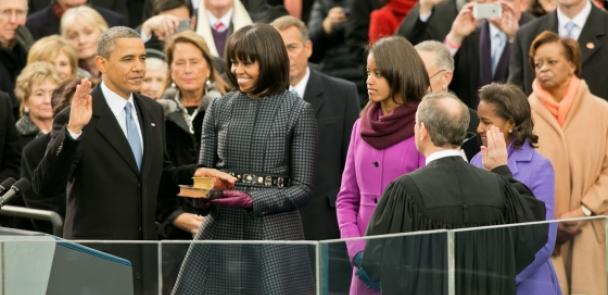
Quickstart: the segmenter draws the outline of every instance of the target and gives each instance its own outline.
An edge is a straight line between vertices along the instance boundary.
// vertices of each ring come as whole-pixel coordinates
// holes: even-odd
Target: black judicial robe
[[[545,212],[544,203],[537,201],[526,187],[512,178],[507,166],[498,167],[492,173],[473,167],[459,157],[448,157],[432,161],[427,167],[399,178],[388,187],[380,201],[369,225],[367,235],[374,235],[440,229],[452,229],[479,226],[506,224],[543,220]],[[455,233],[455,254],[456,294],[516,294],[515,275],[532,261],[536,252],[546,243],[548,226],[543,224],[532,226],[469,231]],[[372,281],[379,282],[383,294],[447,294],[448,287],[447,264],[447,233],[369,240],[363,255],[362,266]]]

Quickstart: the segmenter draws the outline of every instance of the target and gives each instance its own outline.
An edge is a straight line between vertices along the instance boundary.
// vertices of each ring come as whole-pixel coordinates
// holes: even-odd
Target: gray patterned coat
[[[203,123],[200,162],[202,166],[231,171],[290,176],[291,186],[283,188],[262,188],[237,185],[237,189],[247,192],[253,199],[253,209],[212,207],[194,240],[304,240],[302,224],[298,208],[303,206],[310,197],[316,156],[317,130],[316,120],[309,104],[292,93],[286,91],[279,95],[253,99],[240,92],[234,92],[213,101]],[[314,294],[313,266],[308,249],[303,245],[294,246],[280,245],[244,245],[192,244],[181,269],[173,294]]]

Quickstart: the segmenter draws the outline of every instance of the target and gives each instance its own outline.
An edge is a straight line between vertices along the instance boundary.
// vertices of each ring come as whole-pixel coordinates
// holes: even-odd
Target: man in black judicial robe
[[[544,220],[545,205],[536,199],[526,187],[513,179],[507,165],[507,152],[504,136],[495,126],[488,134],[488,147],[482,150],[485,166],[490,172],[469,165],[461,156],[458,147],[465,135],[469,119],[468,109],[456,96],[446,93],[436,93],[425,96],[416,113],[415,137],[417,149],[426,157],[426,167],[399,178],[388,187],[378,205],[367,230],[367,235],[375,235],[423,230],[446,229],[505,224]],[[515,275],[532,261],[536,252],[547,242],[547,225],[541,224],[532,226],[458,232],[454,233],[455,277],[456,294],[516,294]],[[360,261],[358,274],[363,280],[379,286],[384,294],[447,294],[447,233],[375,239],[369,241]]]

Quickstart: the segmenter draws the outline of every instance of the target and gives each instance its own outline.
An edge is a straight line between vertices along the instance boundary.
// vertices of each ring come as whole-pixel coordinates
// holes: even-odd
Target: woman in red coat
[[[402,21],[410,10],[416,4],[417,0],[388,0],[386,4],[381,8],[373,11],[370,15],[369,40],[371,45],[381,38],[386,36],[390,36],[394,34]]]

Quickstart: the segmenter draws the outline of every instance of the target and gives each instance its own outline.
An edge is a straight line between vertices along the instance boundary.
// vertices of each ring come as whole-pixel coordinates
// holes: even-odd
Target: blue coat
[[[509,145],[508,150],[509,154],[508,161],[508,166],[511,171],[514,178],[527,186],[533,193],[535,197],[545,203],[546,211],[546,220],[554,220],[554,175],[553,168],[549,160],[548,160],[537,152],[526,141],[519,149],[515,149],[513,145]],[[554,248],[557,228],[557,224],[550,224],[548,240],[544,247],[536,253],[534,261],[517,275],[517,294],[561,294],[558,280],[549,258],[550,258]],[[483,168],[481,153],[477,153],[471,161],[472,165]]]

